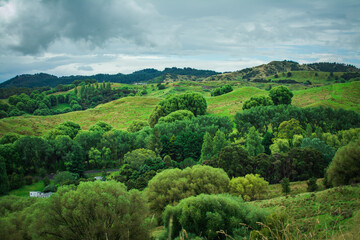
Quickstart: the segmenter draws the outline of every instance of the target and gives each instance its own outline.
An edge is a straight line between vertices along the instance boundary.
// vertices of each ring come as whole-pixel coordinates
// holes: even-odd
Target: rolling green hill
[[[268,91],[253,87],[243,87],[235,85],[232,92],[222,95],[214,97],[210,97],[210,90],[219,86],[222,82],[196,82],[186,81],[182,82],[169,83],[165,89],[160,91],[154,89],[156,85],[148,85],[147,89],[149,93],[148,96],[138,97],[129,97],[120,99],[104,104],[97,106],[96,108],[83,111],[72,112],[64,114],[48,116],[23,116],[0,119],[0,136],[8,132],[14,132],[27,135],[40,135],[46,132],[54,126],[58,125],[64,121],[72,121],[80,124],[83,129],[87,129],[98,121],[103,121],[111,124],[114,128],[121,129],[126,129],[133,120],[147,120],[152,110],[160,100],[169,95],[183,93],[187,91],[194,91],[202,93],[206,98],[208,105],[207,112],[211,114],[233,117],[235,113],[242,110],[243,102],[253,96],[264,95],[268,95]],[[303,90],[293,91],[294,95],[292,104],[299,107],[313,107],[320,106],[338,108],[342,108],[348,110],[353,110],[360,113],[360,82],[349,82],[305,89]]]

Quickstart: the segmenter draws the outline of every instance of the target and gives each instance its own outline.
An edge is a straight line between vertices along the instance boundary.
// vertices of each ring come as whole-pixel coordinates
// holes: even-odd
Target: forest
[[[295,93],[285,84],[273,85],[261,94],[251,95],[242,102],[242,109],[231,115],[209,113],[209,103],[222,97],[226,99],[240,87],[232,82],[213,84],[205,92],[182,91],[164,96],[153,107],[145,120],[131,118],[125,129],[118,129],[105,121],[96,121],[89,126],[83,127],[75,119],[55,125],[41,135],[26,135],[8,131],[0,137],[0,207],[0,235],[7,239],[310,239],[330,239],[328,234],[335,238],[343,225],[355,226],[358,222],[360,202],[355,199],[360,193],[358,185],[360,181],[360,115],[356,111],[324,106],[302,107],[293,105]],[[120,98],[125,100],[136,96],[146,100],[153,94],[168,93],[171,85],[166,83],[149,86],[117,85],[109,82],[83,81],[79,80],[70,85],[61,85],[48,89],[19,89],[4,102],[0,103],[2,119],[14,119],[26,113],[25,118],[34,115],[45,116],[89,109]],[[38,191],[55,193],[48,198],[30,198],[27,191],[23,197],[12,193],[33,186],[38,186]],[[297,189],[298,184],[306,184],[305,190]],[[61,104],[67,108],[57,110],[53,108]],[[103,180],[95,180],[93,176],[101,176]],[[317,67],[332,68],[325,64]]]

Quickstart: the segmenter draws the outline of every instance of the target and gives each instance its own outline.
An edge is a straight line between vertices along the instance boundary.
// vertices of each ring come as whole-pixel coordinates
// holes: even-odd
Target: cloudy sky
[[[360,67],[360,0],[176,0],[48,0],[0,0],[0,82],[20,74],[44,72],[58,76],[69,75],[90,75],[98,73],[127,73],[146,68],[155,68],[161,70],[166,67],[189,67],[214,70],[222,72],[238,70],[276,60],[293,60],[302,63],[327,61],[348,63]]]

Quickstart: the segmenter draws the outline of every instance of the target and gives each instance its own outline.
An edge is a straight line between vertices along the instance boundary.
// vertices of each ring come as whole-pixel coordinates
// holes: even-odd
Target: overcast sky
[[[0,82],[21,74],[43,72],[58,76],[71,75],[90,75],[98,73],[127,73],[146,68],[155,68],[161,70],[167,67],[189,67],[214,70],[222,72],[239,70],[276,60],[292,60],[303,63],[327,61],[348,63],[360,67],[360,0],[352,0],[200,0],[105,0],[0,0]]]

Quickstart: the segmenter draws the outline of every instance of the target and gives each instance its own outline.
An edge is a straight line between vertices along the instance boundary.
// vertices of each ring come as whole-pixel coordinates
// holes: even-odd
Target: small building
[[[46,198],[51,196],[53,193],[54,192],[48,192],[46,193],[38,191],[30,191],[29,196],[30,194],[30,198],[31,197]]]
[[[97,176],[93,178],[96,180],[98,180],[102,181],[103,179],[103,177],[101,176]]]

